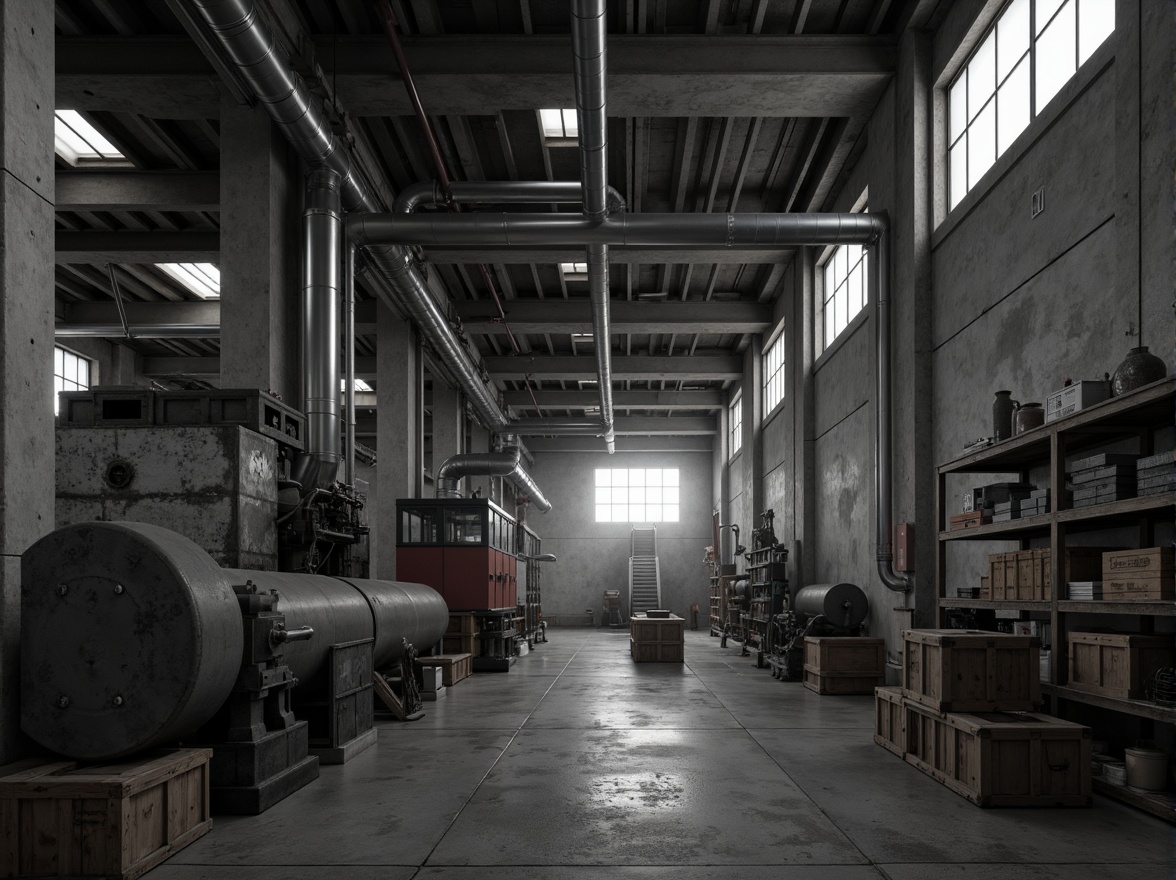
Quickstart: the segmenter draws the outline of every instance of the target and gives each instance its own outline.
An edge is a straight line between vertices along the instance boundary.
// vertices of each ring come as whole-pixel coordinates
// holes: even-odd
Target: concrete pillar
[[[419,345],[411,325],[382,304],[377,309],[377,480],[374,516],[383,524],[371,553],[373,576],[388,579],[395,578],[396,533],[394,525],[396,521],[395,504],[397,498],[421,497],[423,462],[422,409],[423,389],[422,366]]]
[[[762,371],[762,334],[751,335],[749,344],[744,354],[743,385],[743,456],[745,499],[744,505],[745,515],[741,525],[748,538],[743,543],[751,547],[751,531],[759,525],[758,516],[764,509],[762,422],[763,418]]]
[[[301,168],[288,145],[262,109],[243,106],[226,96],[221,106],[221,387],[274,389],[294,407],[302,407],[299,370],[298,293],[299,240],[298,227],[302,194]]]
[[[38,0],[6,0],[0,4],[0,157],[0,185],[0,481],[0,765],[18,758],[22,747],[19,719],[20,556],[33,542],[54,528],[54,445],[52,400],[54,288],[54,166],[53,127],[55,50],[53,5]]]
[[[449,458],[463,451],[462,447],[464,419],[464,409],[462,396],[458,390],[451,387],[442,379],[434,376],[432,384],[432,451],[431,470],[435,478],[439,467]]]
[[[491,447],[491,436],[489,431],[476,422],[471,425],[470,434],[470,446],[468,451],[472,453],[482,453],[489,452]],[[492,477],[475,475],[467,478],[466,482],[465,491],[472,495],[476,490],[481,489],[481,498],[492,498]]]
[[[813,385],[813,365],[816,358],[816,306],[814,296],[814,248],[799,248],[794,259],[792,298],[792,321],[786,330],[789,347],[786,352],[786,368],[790,393],[794,394],[792,408],[794,423],[794,497],[792,507],[795,553],[790,558],[792,578],[795,587],[815,583],[816,541],[815,395]]]

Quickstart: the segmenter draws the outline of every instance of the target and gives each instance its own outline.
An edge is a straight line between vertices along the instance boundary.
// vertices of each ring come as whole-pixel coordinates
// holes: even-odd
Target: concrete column
[[[220,259],[221,281],[221,386],[272,389],[297,408],[302,405],[299,375],[298,290],[299,241],[298,226],[302,196],[302,177],[297,159],[262,109],[242,106],[225,96],[221,109],[221,232]]]
[[[746,514],[741,525],[748,539],[742,543],[751,546],[750,536],[753,529],[758,526],[758,516],[764,509],[763,465],[762,348],[763,335],[755,334],[750,337],[750,342],[744,354],[743,385],[743,456],[745,499],[744,507]]]
[[[0,368],[0,676],[0,765],[19,758],[22,747],[19,717],[20,556],[32,543],[54,528],[54,445],[52,393],[54,290],[54,162],[53,131],[55,46],[53,5],[38,0],[6,0],[0,4],[0,157],[4,170],[0,175]]]
[[[795,556],[790,558],[793,585],[798,587],[815,582],[816,540],[815,398],[813,384],[813,365],[815,360],[817,308],[815,304],[813,278],[814,248],[805,247],[798,250],[794,260],[792,326],[787,332],[790,346],[786,354],[786,367],[790,390],[795,395],[792,407],[794,422],[794,491],[796,496],[793,501]]]
[[[438,469],[446,460],[462,451],[464,413],[462,396],[458,390],[450,387],[444,380],[434,376],[432,387],[432,453],[431,470],[435,478]]]
[[[468,451],[472,453],[484,453],[490,451],[491,443],[491,436],[489,431],[475,421],[470,428],[470,446]],[[466,492],[472,495],[476,490],[480,489],[482,498],[492,498],[491,476],[469,476],[466,481]]]
[[[374,516],[383,524],[371,553],[373,576],[388,579],[395,578],[396,534],[394,525],[396,521],[395,503],[397,498],[420,497],[422,493],[422,405],[423,387],[419,346],[412,326],[381,303],[377,310],[377,480]]]

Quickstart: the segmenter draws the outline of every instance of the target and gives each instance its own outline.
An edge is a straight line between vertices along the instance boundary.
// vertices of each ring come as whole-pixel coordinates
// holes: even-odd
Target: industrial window
[[[679,470],[675,468],[647,468],[643,469],[595,469],[595,522],[643,523],[679,521]]]
[[[729,407],[729,436],[730,458],[740,451],[742,442],[742,395],[741,391],[736,394]]]
[[[785,354],[784,335],[782,331],[763,355],[762,371],[763,375],[763,416],[765,421],[775,408],[783,399],[785,395]]]
[[[220,273],[218,267],[211,263],[165,263],[154,265],[191,292],[202,299],[220,299]]]
[[[577,111],[573,109],[541,109],[539,113],[544,137],[549,140],[573,140],[578,138],[578,126]]]
[[[91,362],[85,358],[59,347],[54,348],[54,411],[55,415],[59,413],[59,393],[63,391],[83,391],[89,389],[91,380]]]
[[[966,194],[1093,53],[1114,31],[1114,0],[1015,0],[1009,3],[949,89],[949,204],[953,209]]]
[[[55,115],[55,153],[72,166],[118,166],[129,167],[131,164],[119,150],[87,120],[75,110],[56,110]]]
[[[587,262],[566,262],[559,264],[560,271],[565,281],[586,281],[588,277]]]
[[[823,341],[822,350],[827,349],[866,305],[868,294],[867,273],[868,267],[866,250],[861,244],[846,244],[836,248],[824,264],[822,289]]]

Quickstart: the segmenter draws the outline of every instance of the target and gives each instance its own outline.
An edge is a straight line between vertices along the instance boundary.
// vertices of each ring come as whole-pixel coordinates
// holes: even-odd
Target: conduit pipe
[[[876,344],[877,369],[875,456],[876,563],[879,576],[885,586],[894,591],[906,593],[912,589],[913,581],[910,576],[896,572],[893,567],[892,474],[891,442],[892,408],[890,388],[892,367],[890,321],[889,238],[885,212],[872,214],[882,220],[878,239],[872,252],[876,282],[877,299]]]
[[[345,242],[346,256],[343,275],[344,291],[344,339],[345,381],[344,390],[346,429],[346,440],[344,453],[345,473],[345,483],[350,486],[355,486],[356,432],[356,402],[355,393],[356,371],[355,328],[355,273],[356,247],[349,242]]]
[[[583,199],[583,185],[577,181],[457,181],[449,183],[453,200],[468,204],[540,204],[581,203]],[[400,190],[393,207],[393,213],[410,213],[425,205],[442,206],[446,204],[444,194],[438,181],[422,181]],[[610,185],[607,189],[607,213],[623,213],[626,209],[624,198]]]
[[[607,217],[607,126],[605,80],[606,58],[606,10],[604,0],[572,0],[573,69],[577,111],[584,218],[590,221],[601,221]],[[611,341],[608,250],[606,243],[588,242],[587,247],[587,269],[600,402],[601,430],[609,455],[615,452],[615,439],[611,363]]]
[[[151,324],[129,324],[128,329],[130,337],[140,339],[185,339],[220,338],[220,324],[153,323]],[[81,324],[57,324],[54,329],[55,338],[113,338],[124,336],[124,330],[121,324],[105,323]]]

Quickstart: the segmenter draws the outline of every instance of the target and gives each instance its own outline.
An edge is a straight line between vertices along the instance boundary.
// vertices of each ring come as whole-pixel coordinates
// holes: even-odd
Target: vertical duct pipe
[[[345,450],[345,480],[348,486],[355,486],[356,416],[355,387],[356,379],[355,324],[355,273],[356,247],[351,243],[345,243],[346,255],[343,274],[344,298],[345,392],[346,439]]]
[[[303,218],[303,285],[301,307],[303,366],[303,393],[307,420],[306,457],[311,468],[299,466],[299,476],[312,484],[303,486],[304,490],[328,487],[335,479],[338,471],[340,440],[339,312],[343,231],[341,196],[342,176],[327,168],[316,168],[307,173],[306,201]]]
[[[584,215],[591,220],[602,221],[607,215],[607,126],[605,80],[606,56],[606,17],[604,0],[572,0],[572,31],[574,75],[579,135]],[[616,451],[612,394],[608,246],[604,244],[588,244],[587,249],[588,279],[600,401],[602,433],[609,453]]]
[[[875,470],[876,560],[879,577],[888,588],[897,592],[909,592],[914,584],[910,576],[897,573],[893,568],[892,527],[892,489],[893,485],[891,441],[892,420],[891,381],[891,360],[889,256],[888,225],[883,215],[883,222],[872,250],[875,271],[877,298],[876,355],[877,388],[876,393]]]

